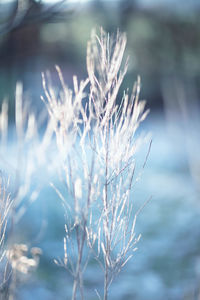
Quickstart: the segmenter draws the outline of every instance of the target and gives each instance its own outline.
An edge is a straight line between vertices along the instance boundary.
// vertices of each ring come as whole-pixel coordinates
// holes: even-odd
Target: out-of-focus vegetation
[[[99,0],[87,2],[81,4],[71,3],[66,0],[62,4],[49,4],[47,8],[38,1],[32,13],[28,12],[26,18],[16,27],[12,26],[0,36],[0,91],[1,99],[8,97],[12,104],[16,80],[22,80],[26,91],[30,94],[32,99],[38,102],[41,91],[41,71],[48,69],[52,70],[55,64],[59,64],[64,71],[65,78],[70,81],[71,75],[77,74],[82,78],[84,71],[86,44],[92,27],[104,26],[107,31],[113,32],[118,29],[127,33],[128,41],[128,53],[130,57],[130,67],[125,86],[129,85],[138,74],[142,77],[143,90],[142,97],[148,100],[151,107],[160,108],[165,100],[168,106],[171,100],[176,102],[180,88],[184,90],[188,99],[199,99],[200,89],[200,65],[199,61],[200,55],[200,23],[199,14],[200,8],[198,4],[188,5],[187,10],[176,4],[144,7],[137,1],[123,0],[114,2]],[[47,11],[52,12],[47,15]]]

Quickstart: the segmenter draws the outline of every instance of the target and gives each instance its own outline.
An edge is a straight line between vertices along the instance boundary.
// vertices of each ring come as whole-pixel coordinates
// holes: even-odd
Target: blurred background
[[[110,299],[135,299],[139,300],[148,299],[161,300],[200,299],[200,204],[199,200],[200,166],[200,121],[199,117],[200,109],[200,0],[185,1],[177,0],[62,0],[0,0],[0,100],[9,99],[9,116],[14,119],[14,105],[16,82],[22,80],[25,96],[31,99],[34,109],[39,111],[43,105],[39,97],[43,95],[41,73],[49,69],[56,81],[55,63],[60,66],[67,84],[72,86],[72,77],[75,73],[79,79],[86,78],[86,47],[92,29],[101,27],[113,34],[119,29],[127,33],[127,48],[126,53],[129,57],[129,69],[122,88],[131,87],[139,74],[142,82],[141,98],[146,100],[151,112],[143,127],[146,132],[151,132],[153,141],[146,168],[135,190],[138,207],[151,195],[152,199],[142,212],[136,229],[143,235],[138,251],[111,288]],[[44,253],[35,282],[21,288],[20,299],[33,299],[37,295],[39,299],[62,299],[66,299],[67,291],[71,289],[70,279],[53,264],[53,258],[62,255],[62,223],[55,217],[54,194],[48,195],[49,206],[46,215],[48,222],[48,242],[40,242]],[[94,277],[95,271],[94,264],[86,275],[86,283],[89,299],[96,299],[94,289],[101,286],[101,281]],[[34,208],[38,215],[40,207]],[[33,230],[30,223],[28,229]],[[30,291],[34,285],[34,293]],[[57,214],[61,213],[57,207]]]

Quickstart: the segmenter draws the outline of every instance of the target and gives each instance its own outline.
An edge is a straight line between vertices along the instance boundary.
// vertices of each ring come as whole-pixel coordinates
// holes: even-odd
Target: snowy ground
[[[137,209],[148,199],[152,197],[150,202],[145,206],[138,218],[136,229],[137,233],[141,233],[142,237],[138,245],[138,250],[110,288],[110,299],[121,300],[135,299],[140,300],[152,299],[156,300],[167,299],[172,300],[195,299],[200,280],[200,204],[197,178],[191,175],[191,160],[188,155],[188,149],[185,142],[186,138],[180,130],[179,124],[170,131],[164,120],[153,115],[146,125],[145,131],[151,129],[153,142],[146,166],[133,191],[133,200]],[[19,292],[19,300],[29,300],[37,298],[42,300],[61,299],[70,299],[72,281],[69,275],[63,270],[54,265],[53,259],[63,255],[62,241],[64,233],[63,225],[64,221],[62,208],[55,193],[48,184],[48,171],[44,172],[41,168],[34,180],[41,176],[40,181],[47,185],[41,190],[41,196],[30,206],[19,224],[18,236],[23,243],[29,238],[30,245],[42,247],[43,253],[39,268],[31,280],[20,287]],[[103,278],[97,263],[91,262],[85,275],[86,299],[90,300],[97,299],[95,288],[102,292]],[[7,153],[10,162],[14,163],[14,148]],[[145,155],[146,147],[138,164],[138,174],[141,162]],[[37,240],[37,232],[42,228],[42,235]],[[55,174],[51,174],[51,179],[55,177]],[[53,168],[49,167],[49,173]],[[195,154],[198,149],[194,149]]]

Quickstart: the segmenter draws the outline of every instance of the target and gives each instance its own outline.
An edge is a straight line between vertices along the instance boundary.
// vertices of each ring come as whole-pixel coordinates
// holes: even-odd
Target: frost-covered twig
[[[126,91],[120,105],[118,105],[118,93],[127,70],[127,60],[122,68],[122,61],[126,44],[126,35],[119,32],[114,36],[110,36],[101,29],[99,37],[93,30],[87,49],[87,63],[88,79],[80,82],[74,76],[74,87],[73,91],[68,88],[64,82],[60,69],[56,66],[63,90],[58,97],[49,81],[43,75],[43,84],[46,95],[46,103],[50,118],[50,122],[53,126],[56,138],[58,152],[61,158],[64,177],[71,200],[65,199],[61,196],[62,202],[67,202],[65,208],[67,219],[65,227],[66,233],[64,240],[64,260],[55,262],[69,269],[74,278],[74,283],[72,295],[72,299],[76,299],[79,288],[81,298],[83,299],[83,273],[88,261],[88,256],[94,253],[104,271],[104,300],[107,300],[109,287],[115,277],[132,256],[140,236],[135,236],[135,226],[137,215],[134,211],[131,193],[135,170],[135,154],[142,140],[135,135],[140,124],[147,116],[149,110],[145,110],[145,101],[139,101],[140,85],[140,77],[134,85],[130,97]],[[87,86],[89,86],[89,95],[85,91]]]

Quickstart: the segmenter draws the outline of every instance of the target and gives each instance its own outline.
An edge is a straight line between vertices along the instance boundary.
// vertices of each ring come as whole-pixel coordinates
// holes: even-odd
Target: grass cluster
[[[16,125],[17,145],[19,157],[16,167],[18,173],[14,173],[17,179],[12,202],[4,193],[2,199],[1,220],[1,239],[2,257],[6,255],[8,263],[11,268],[8,299],[14,299],[18,278],[21,273],[27,273],[37,266],[39,262],[39,249],[31,248],[32,258],[27,255],[28,249],[26,245],[13,244],[8,240],[9,249],[5,250],[4,244],[6,227],[8,220],[8,213],[10,209],[10,235],[12,235],[12,226],[16,226],[19,220],[27,210],[29,204],[38,198],[40,186],[30,193],[31,179],[38,166],[48,164],[46,158],[54,142],[56,142],[56,158],[59,162],[60,169],[57,178],[64,183],[68,194],[67,199],[52,181],[51,183],[62,203],[65,217],[64,255],[63,259],[56,259],[55,263],[69,271],[73,279],[72,295],[71,299],[84,299],[84,273],[91,258],[95,258],[98,262],[104,275],[104,290],[103,295],[96,290],[97,298],[108,300],[109,289],[114,279],[133,255],[140,236],[135,235],[135,226],[138,213],[134,208],[131,195],[135,173],[135,154],[142,141],[136,134],[137,129],[149,112],[145,108],[145,101],[139,101],[140,85],[140,77],[134,85],[130,96],[126,90],[120,102],[118,98],[119,91],[128,67],[128,61],[123,61],[126,44],[126,35],[119,32],[115,35],[111,36],[101,29],[99,36],[93,30],[87,48],[87,66],[88,78],[79,82],[76,76],[73,77],[73,90],[69,89],[65,82],[60,68],[56,65],[61,87],[59,91],[54,86],[51,77],[48,73],[42,75],[45,95],[42,99],[48,111],[48,121],[41,137],[39,130],[40,119],[36,118],[23,101],[22,85],[18,83],[16,93]],[[2,136],[2,142],[6,144],[8,123],[6,103],[3,103],[0,121]],[[29,148],[25,164],[20,151],[28,144]],[[21,180],[19,175],[22,171],[26,177],[25,181]],[[28,194],[28,202],[24,204],[23,199]]]

